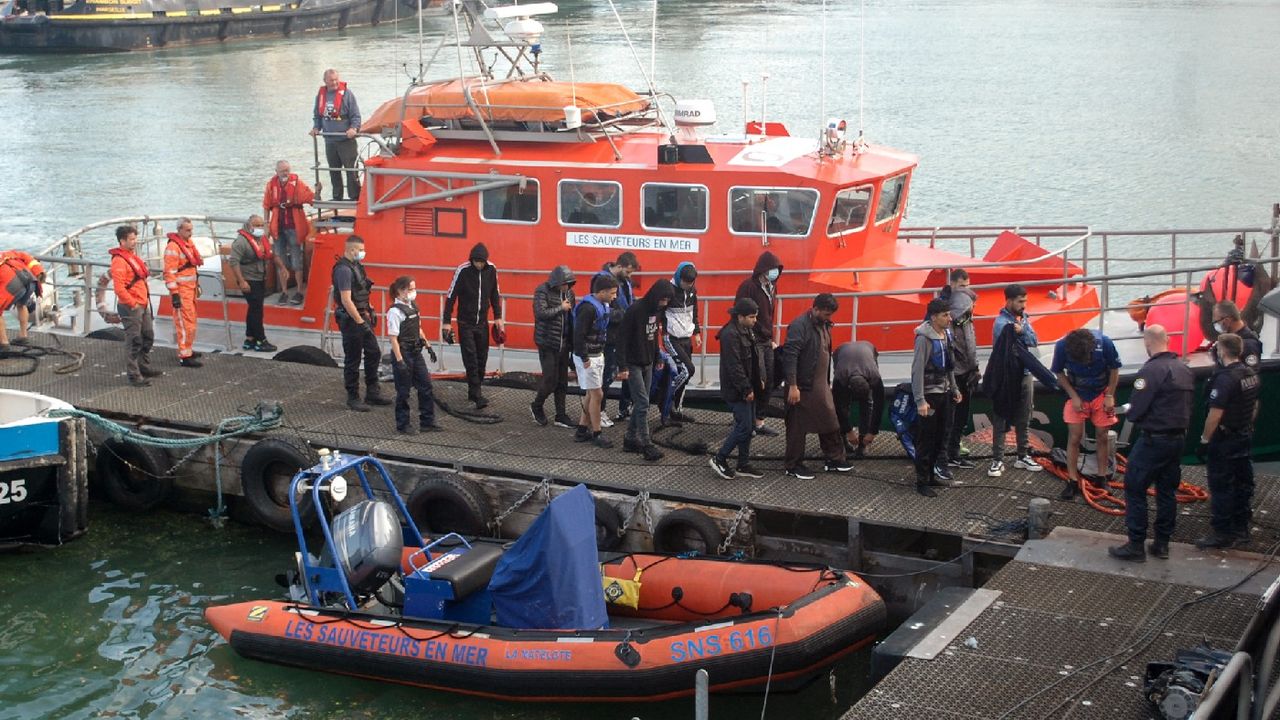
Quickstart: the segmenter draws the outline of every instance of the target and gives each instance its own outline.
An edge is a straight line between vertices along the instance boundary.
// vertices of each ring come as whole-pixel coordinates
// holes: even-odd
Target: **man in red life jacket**
[[[273,249],[280,293],[278,300],[279,305],[290,303],[300,306],[303,302],[302,287],[304,267],[304,243],[310,232],[310,226],[303,206],[312,203],[315,198],[314,191],[291,172],[290,163],[284,159],[276,163],[276,175],[266,183],[262,204],[265,212],[267,233],[274,241]],[[291,297],[287,291],[291,273],[295,283],[295,291]]]
[[[154,342],[153,317],[147,282],[149,271],[145,263],[135,252],[137,244],[137,230],[130,226],[119,226],[115,232],[119,246],[111,250],[110,275],[117,301],[117,310],[122,322],[126,337],[128,382],[137,388],[151,385],[149,378],[159,376],[164,373],[150,368],[150,352]]]
[[[0,314],[10,307],[16,307],[19,324],[18,333],[15,343],[26,344],[30,314],[34,309],[37,297],[42,295],[42,283],[44,272],[42,265],[30,254],[18,250],[0,251]],[[5,323],[0,319],[0,346],[8,346],[9,340]]]
[[[325,71],[323,76],[324,84],[319,89],[313,108],[313,127],[310,132],[311,136],[323,135],[327,162],[330,172],[332,200],[339,201],[344,199],[343,168],[349,168],[346,173],[347,198],[354,201],[358,198],[360,189],[359,174],[354,170],[358,157],[358,149],[355,137],[361,125],[360,112],[354,95],[340,79],[337,70],[330,68]]]
[[[172,301],[175,338],[180,366],[189,367],[199,367],[203,364],[196,358],[193,349],[197,325],[196,302],[198,295],[198,268],[203,265],[203,259],[192,241],[193,225],[189,218],[181,218],[177,226],[177,232],[169,233],[163,259],[163,277]]]

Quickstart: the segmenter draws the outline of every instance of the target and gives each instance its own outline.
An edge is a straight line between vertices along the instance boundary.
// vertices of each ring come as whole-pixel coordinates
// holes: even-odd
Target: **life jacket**
[[[576,318],[578,308],[581,308],[583,304],[590,304],[594,309],[597,315],[592,329],[588,331],[586,338],[586,344],[589,351],[596,348],[603,349],[608,332],[610,321],[610,308],[592,294],[587,294],[579,301],[574,314]]]
[[[328,91],[325,85],[320,86],[317,97],[316,112],[318,116],[332,120],[342,120],[341,110],[347,88],[346,82],[339,82],[335,94],[331,113],[325,113],[325,104],[326,96]]]
[[[950,350],[953,341],[953,337],[950,328],[944,331],[945,339],[929,339],[930,345],[930,351],[924,372],[926,383],[931,384],[946,383],[946,375],[954,369],[954,361]]]
[[[255,237],[241,228],[238,232],[247,242],[257,257],[259,261],[271,262],[273,256],[273,251],[270,243],[264,239]]]
[[[109,249],[109,254],[114,258],[119,258],[132,273],[132,278],[125,285],[124,290],[132,294],[134,285],[142,281],[142,294],[131,298],[122,296],[117,287],[118,302],[127,303],[131,300],[135,300],[140,304],[145,302],[150,293],[146,282],[149,275],[149,269],[143,260],[135,253],[119,247]]]
[[[373,283],[368,278],[362,265],[344,256],[338,256],[334,266],[334,276],[338,268],[345,265],[350,268],[353,275],[353,280],[350,292],[352,302],[358,310],[365,311],[370,310],[369,299]],[[338,309],[344,312],[340,292],[334,282],[333,299]]]
[[[423,345],[420,329],[420,315],[418,307],[415,302],[406,303],[402,301],[397,301],[393,304],[393,308],[398,308],[405,316],[401,323],[397,339],[403,354],[418,353]]]
[[[0,263],[0,311],[6,310],[12,305],[24,306],[29,303],[36,291],[38,284],[33,274],[27,269],[27,265],[20,258],[12,257],[6,257]]]
[[[176,233],[172,232],[167,234],[169,242],[174,243],[184,258],[185,265],[179,268],[174,272],[181,272],[186,269],[199,267],[203,265],[203,259],[198,250],[192,242],[183,238]]]

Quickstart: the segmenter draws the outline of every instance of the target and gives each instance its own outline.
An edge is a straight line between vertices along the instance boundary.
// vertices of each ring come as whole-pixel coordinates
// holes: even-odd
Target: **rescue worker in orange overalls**
[[[0,251],[0,314],[12,306],[16,307],[19,322],[18,337],[14,340],[14,344],[26,344],[30,314],[35,308],[37,297],[42,296],[42,285],[44,270],[41,264],[31,254],[18,250]],[[0,319],[0,346],[7,346],[9,342],[6,324]]]
[[[203,259],[192,241],[193,225],[190,219],[183,218],[178,221],[177,232],[169,233],[163,259],[163,278],[171,297],[175,334],[179,364],[185,367],[201,367],[202,363],[198,360],[193,348],[197,325],[196,302],[198,295],[198,268],[203,265]]]
[[[136,252],[138,234],[135,228],[126,225],[117,227],[115,233],[119,246],[111,250],[110,276],[117,301],[117,311],[123,324],[127,354],[127,372],[130,385],[144,387],[151,385],[149,378],[163,375],[162,371],[150,368],[150,352],[154,341],[153,316],[148,287],[149,268]]]

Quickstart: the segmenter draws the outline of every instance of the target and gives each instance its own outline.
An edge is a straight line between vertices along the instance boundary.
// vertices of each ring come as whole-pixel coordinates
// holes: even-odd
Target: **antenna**
[[[659,119],[663,122],[670,134],[674,135],[674,130],[666,121],[657,102],[657,93],[651,75],[647,73],[638,55],[617,9],[614,0],[609,0],[609,4],[623,34],[628,47],[643,76],[652,99],[653,106],[657,111]]]
[[[656,77],[656,34],[657,20],[658,0],[653,0],[651,31],[650,75],[650,77]]]
[[[826,94],[827,66],[827,1],[823,0],[822,5],[821,61],[820,64],[820,128],[824,128],[827,122],[827,117],[825,108]],[[824,131],[820,130],[820,134],[826,135]]]
[[[418,74],[415,81],[419,81],[423,78],[425,74],[423,54],[423,15],[422,0],[418,0],[417,4],[418,14],[417,20],[418,24],[418,51],[419,59]]]
[[[461,41],[461,32],[458,17],[458,3],[455,2],[451,4],[452,9],[453,21],[455,28],[455,46],[457,51],[457,55],[459,72],[459,82],[465,84],[465,74],[463,62],[463,55]],[[419,16],[420,21],[421,23],[421,16]]]
[[[864,126],[864,100],[865,56],[865,0],[861,0],[860,7],[860,51],[859,74],[859,131],[857,144],[862,145]]]

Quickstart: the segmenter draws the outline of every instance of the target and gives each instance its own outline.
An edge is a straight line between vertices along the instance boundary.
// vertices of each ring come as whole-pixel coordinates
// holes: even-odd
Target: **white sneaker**
[[[1000,477],[1004,474],[1005,466],[1002,461],[992,461],[986,473],[988,477]]]
[[[1028,454],[1017,458],[1014,462],[1015,468],[1030,472],[1039,472],[1043,471],[1043,467],[1038,463]]]
[[[602,413],[600,419],[600,424],[602,428],[606,428],[614,426],[614,422],[609,418],[607,414]]]

